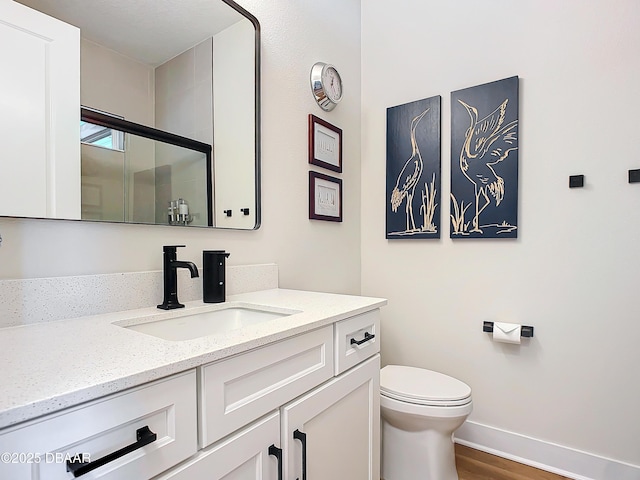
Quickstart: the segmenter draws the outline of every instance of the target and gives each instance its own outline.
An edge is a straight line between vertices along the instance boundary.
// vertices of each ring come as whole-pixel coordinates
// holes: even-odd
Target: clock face
[[[340,76],[335,68],[331,66],[328,66],[322,70],[322,82],[324,89],[325,93],[329,99],[334,103],[338,103],[341,99],[342,95],[342,82]]]
[[[343,94],[342,81],[338,72],[332,65],[321,62],[317,62],[311,67],[310,78],[311,88],[313,96],[319,107],[325,111],[330,111],[334,109],[337,104],[342,98]]]

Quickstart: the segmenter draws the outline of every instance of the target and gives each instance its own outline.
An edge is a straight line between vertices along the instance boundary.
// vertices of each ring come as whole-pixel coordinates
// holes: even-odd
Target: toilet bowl
[[[380,386],[381,396],[382,444],[382,480],[458,480],[455,459],[453,436],[454,431],[462,425],[472,410],[471,389],[468,385],[452,377],[433,371],[408,366],[388,365],[381,370]]]

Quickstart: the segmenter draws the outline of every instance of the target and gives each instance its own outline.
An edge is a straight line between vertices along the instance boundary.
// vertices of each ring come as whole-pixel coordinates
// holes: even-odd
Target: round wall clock
[[[321,62],[317,62],[312,67],[310,75],[311,87],[313,95],[320,108],[326,111],[330,111],[334,109],[337,104],[341,101],[343,93],[342,82],[340,75],[334,66]]]

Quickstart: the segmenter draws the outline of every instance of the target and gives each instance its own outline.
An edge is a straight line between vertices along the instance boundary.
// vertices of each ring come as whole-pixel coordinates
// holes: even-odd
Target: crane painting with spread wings
[[[440,238],[440,121],[441,96],[437,96],[393,107],[387,109],[386,204],[386,238]]]
[[[453,92],[451,99],[452,118],[451,143],[451,185],[450,238],[516,238],[518,229],[517,217],[518,185],[518,76]]]

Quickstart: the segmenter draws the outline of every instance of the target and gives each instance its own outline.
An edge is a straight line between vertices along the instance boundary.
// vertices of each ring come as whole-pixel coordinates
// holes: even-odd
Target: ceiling
[[[66,22],[81,28],[81,36],[136,60],[155,67],[163,63],[244,18],[232,8],[219,0],[23,0],[17,0],[18,2]]]

